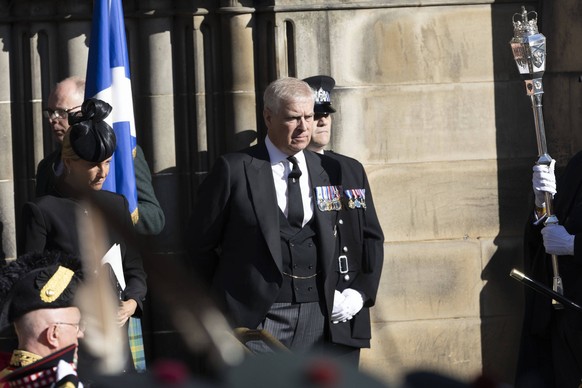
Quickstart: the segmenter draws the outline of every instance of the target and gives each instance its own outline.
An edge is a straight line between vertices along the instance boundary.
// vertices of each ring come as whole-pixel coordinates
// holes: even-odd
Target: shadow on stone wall
[[[514,62],[509,42],[513,35],[512,15],[520,10],[522,3],[506,3],[492,6],[492,38],[494,69],[494,82],[497,164],[497,179],[499,211],[499,232],[494,241],[494,252],[482,251],[483,269],[481,278],[485,283],[480,295],[481,337],[481,349],[483,374],[504,382],[513,384],[519,346],[523,306],[523,286],[508,276],[512,268],[523,268],[523,229],[533,202],[531,191],[531,167],[537,158],[537,152],[531,107],[525,89]],[[536,2],[528,2],[527,9],[534,9]]]

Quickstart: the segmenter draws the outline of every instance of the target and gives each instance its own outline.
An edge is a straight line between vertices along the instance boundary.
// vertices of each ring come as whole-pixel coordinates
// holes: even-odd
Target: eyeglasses
[[[75,324],[75,323],[58,322],[54,322],[53,324],[58,325],[65,325],[75,327],[77,334],[81,331],[82,332],[84,332],[86,328],[86,326],[85,321],[80,321],[80,322]]]
[[[61,119],[67,119],[69,115],[70,114],[71,114],[73,110],[80,108],[82,106],[78,106],[68,109],[62,109],[58,108],[53,110],[53,109],[48,108],[43,110],[43,116],[48,119],[50,120]]]

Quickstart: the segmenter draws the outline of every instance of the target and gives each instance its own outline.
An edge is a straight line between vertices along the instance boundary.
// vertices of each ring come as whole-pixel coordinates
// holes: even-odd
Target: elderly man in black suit
[[[209,283],[212,292],[234,326],[265,329],[293,351],[308,351],[326,343],[326,332],[329,325],[335,285],[331,283],[334,273],[333,261],[336,247],[335,212],[319,208],[315,202],[317,192],[331,190],[329,173],[323,169],[321,159],[315,154],[305,149],[309,143],[312,129],[314,100],[311,88],[304,82],[294,78],[284,78],[272,82],[264,92],[264,120],[268,130],[264,143],[220,157],[200,187],[189,227],[188,236],[191,259],[199,276]],[[249,343],[256,352],[267,351],[265,345]]]
[[[331,183],[336,187],[341,187],[341,207],[337,218],[338,244],[338,252],[333,263],[335,292],[334,306],[331,317],[333,323],[330,327],[331,340],[336,346],[336,353],[343,354],[345,359],[358,365],[360,348],[370,348],[371,330],[369,308],[375,304],[376,296],[383,263],[383,246],[384,236],[375,209],[366,173],[361,163],[354,159],[331,151],[323,151],[330,141],[332,119],[331,114],[336,112],[331,103],[331,92],[335,85],[335,80],[328,76],[318,75],[303,80],[313,88],[315,101],[313,134],[308,149],[332,159],[323,159],[322,163],[326,169],[338,169],[326,167],[332,162],[339,163],[341,174],[339,180]]]

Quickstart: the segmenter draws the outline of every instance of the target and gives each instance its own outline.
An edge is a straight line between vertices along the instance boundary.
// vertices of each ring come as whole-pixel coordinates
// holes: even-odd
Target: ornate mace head
[[[545,70],[546,56],[546,37],[538,31],[537,20],[537,13],[533,11],[528,12],[524,6],[522,6],[522,12],[513,15],[514,36],[510,42],[514,58],[520,74],[525,80],[537,79],[541,79]]]

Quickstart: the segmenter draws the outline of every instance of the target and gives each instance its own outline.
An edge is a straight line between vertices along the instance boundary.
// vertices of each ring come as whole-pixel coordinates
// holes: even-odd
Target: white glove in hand
[[[337,290],[335,290],[334,295],[332,314],[332,323],[336,324],[341,320],[345,321],[348,318],[344,318],[344,313],[342,305],[345,299],[345,296]]]
[[[533,170],[532,184],[535,197],[535,203],[537,207],[543,207],[545,200],[545,192],[552,194],[552,196],[556,194],[556,181],[554,171],[555,164],[555,160],[553,158],[550,165],[534,165]]]
[[[332,322],[335,323],[340,322],[338,321],[344,322],[352,319],[354,315],[358,313],[363,307],[363,298],[361,293],[356,290],[348,288],[344,290],[341,294],[345,298],[338,307],[336,310],[335,306],[336,302],[334,296],[334,308],[332,312]]]
[[[562,225],[553,224],[549,224],[541,230],[543,237],[543,241],[547,254],[564,255],[574,255],[574,241],[575,237],[574,235],[570,235]]]
[[[355,289],[347,288],[342,293],[345,297],[344,304],[348,304],[352,316],[356,315],[362,308],[364,303],[363,297],[361,293]]]

